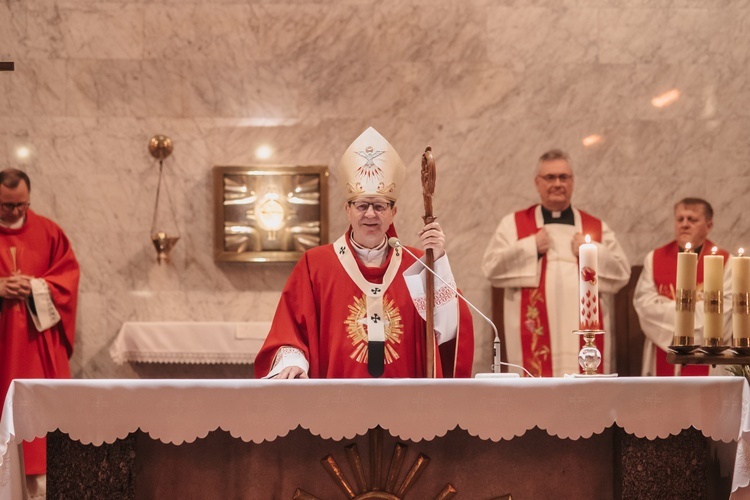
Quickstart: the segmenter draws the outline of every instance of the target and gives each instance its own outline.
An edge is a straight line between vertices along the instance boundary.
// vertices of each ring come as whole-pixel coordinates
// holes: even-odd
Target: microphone
[[[498,330],[492,321],[475,306],[453,286],[447,282],[419,259],[416,255],[401,244],[400,240],[396,237],[392,237],[388,239],[388,245],[396,249],[401,249],[411,256],[425,269],[440,280],[446,286],[459,297],[488,323],[494,331],[493,352],[493,363],[491,367],[493,374],[500,374],[501,365],[517,368],[522,370],[530,377],[535,378],[526,368],[520,365],[504,362],[501,361],[500,343]],[[518,375],[514,373],[501,374],[508,376]]]

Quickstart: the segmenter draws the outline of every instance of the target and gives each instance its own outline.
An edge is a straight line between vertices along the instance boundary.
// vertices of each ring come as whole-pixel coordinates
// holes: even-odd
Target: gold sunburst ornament
[[[366,296],[354,297],[354,302],[348,306],[349,314],[345,321],[348,337],[355,348],[350,357],[360,363],[368,363],[368,337],[366,324],[367,308]],[[389,364],[400,358],[394,345],[400,344],[403,333],[403,327],[400,312],[394,301],[388,297],[384,297],[383,304],[385,339],[385,363]]]
[[[321,460],[321,464],[336,484],[350,500],[402,500],[417,481],[430,462],[430,458],[420,453],[409,469],[400,485],[396,484],[402,471],[408,446],[402,443],[396,443],[389,464],[383,464],[382,455],[382,428],[378,427],[369,431],[370,461],[370,473],[369,482],[366,477],[359,452],[355,443],[345,447],[346,456],[354,476],[356,487],[349,481],[334,458],[329,454]],[[436,495],[435,500],[446,500],[454,497],[458,491],[449,483]],[[293,496],[293,500],[320,500],[319,498],[298,487]],[[387,471],[387,476],[383,477],[383,471]]]

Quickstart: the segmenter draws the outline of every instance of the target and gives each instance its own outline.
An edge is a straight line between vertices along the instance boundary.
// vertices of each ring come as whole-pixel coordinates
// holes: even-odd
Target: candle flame
[[[585,236],[585,243],[590,244],[591,242],[591,238],[587,233]]]
[[[719,247],[715,246],[713,247],[712,247],[711,251],[712,255],[715,255],[717,253],[718,249],[718,248]]]
[[[738,254],[741,258],[744,254],[744,248],[740,247],[738,250]]]
[[[687,242],[685,246],[685,251],[689,253],[692,247],[692,246],[690,242]]]

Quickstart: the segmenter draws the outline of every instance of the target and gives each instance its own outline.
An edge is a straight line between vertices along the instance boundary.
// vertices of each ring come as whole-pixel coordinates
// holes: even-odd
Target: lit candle
[[[736,344],[744,344],[743,347],[747,347],[750,336],[750,311],[748,307],[748,301],[750,294],[750,257],[744,255],[744,249],[740,248],[738,252],[739,257],[732,259],[732,279],[733,309],[733,339],[747,339]]]
[[[686,243],[684,252],[679,252],[677,260],[676,293],[675,339],[674,345],[692,345],[694,336],[694,322],[695,294],[697,275],[697,254],[691,252],[691,243]]]
[[[601,330],[601,325],[599,319],[598,274],[598,253],[596,245],[592,243],[589,235],[585,235],[585,243],[579,246],[579,276],[580,306],[579,325],[581,330]]]
[[[724,274],[724,258],[720,255],[716,255],[718,248],[714,246],[712,249],[712,254],[704,256],[704,282],[703,286],[704,294],[704,339],[721,339],[723,335],[723,313],[722,301]]]

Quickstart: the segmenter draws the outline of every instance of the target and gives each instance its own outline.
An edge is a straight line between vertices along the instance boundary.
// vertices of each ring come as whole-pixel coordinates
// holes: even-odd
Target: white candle
[[[585,235],[585,239],[586,243],[579,246],[579,280],[580,302],[579,326],[581,330],[601,330],[601,325],[599,319],[598,274],[598,251],[596,245],[593,244],[589,235]]]
[[[684,253],[679,251],[677,261],[676,294],[675,337],[688,337],[692,339],[694,336],[694,295],[696,287],[697,273],[697,254],[691,252],[691,244],[687,242]],[[687,296],[688,300],[693,300],[689,304],[682,302],[683,298]],[[689,343],[694,342],[690,339]]]
[[[732,268],[732,292],[750,292],[750,257],[744,255],[744,249],[740,248],[738,251],[738,258],[733,259]]]
[[[744,249],[740,248],[738,252],[738,257],[732,260],[732,293],[735,298],[735,304],[733,310],[733,338],[750,338],[750,314],[748,314],[748,295],[750,292],[750,257],[744,255]]]
[[[703,285],[704,295],[704,339],[721,339],[723,331],[722,301],[724,274],[724,258],[720,255],[716,255],[717,247],[713,247],[711,255],[704,256],[704,281]]]
[[[676,284],[676,289],[695,290],[696,288],[697,264],[697,254],[691,252],[691,244],[687,243],[684,252],[678,252],[678,258]]]

